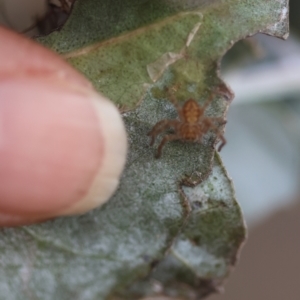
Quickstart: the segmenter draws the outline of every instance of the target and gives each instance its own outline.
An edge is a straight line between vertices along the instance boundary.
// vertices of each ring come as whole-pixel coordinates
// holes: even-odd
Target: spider
[[[157,136],[164,131],[168,129],[172,129],[173,133],[165,135],[158,147],[156,157],[158,159],[161,155],[162,149],[166,142],[177,140],[201,143],[203,137],[209,130],[214,130],[221,141],[221,143],[218,148],[218,151],[221,151],[222,147],[226,144],[226,140],[220,130],[215,124],[223,125],[227,122],[221,117],[208,117],[203,114],[212,100],[215,93],[212,93],[208,100],[201,106],[192,98],[188,99],[183,105],[182,107],[178,106],[176,101],[172,97],[170,98],[177,110],[179,119],[168,119],[159,121],[148,134],[151,138],[150,146],[152,146]]]

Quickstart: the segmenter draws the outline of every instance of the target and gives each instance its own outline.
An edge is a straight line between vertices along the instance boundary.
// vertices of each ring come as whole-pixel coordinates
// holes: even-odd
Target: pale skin
[[[56,54],[26,38],[0,26],[0,227],[24,225],[39,222],[63,215],[72,214],[80,214],[105,202],[116,187],[126,158],[126,137],[121,118],[116,108],[106,99],[95,92],[91,84],[81,75]]]
[[[155,157],[158,158],[161,156],[162,150],[165,144],[170,141],[179,140],[187,142],[201,143],[204,135],[210,131],[214,131],[221,142],[217,151],[221,151],[222,147],[226,144],[226,140],[223,135],[218,125],[224,125],[226,122],[223,117],[209,117],[205,115],[205,111],[211,102],[215,94],[213,92],[208,100],[201,106],[192,98],[187,100],[182,107],[178,106],[177,102],[172,95],[170,99],[177,109],[179,119],[168,119],[159,121],[148,134],[151,138],[150,145],[152,146],[157,136],[168,129],[172,129],[173,133],[165,135],[158,146],[157,152]]]

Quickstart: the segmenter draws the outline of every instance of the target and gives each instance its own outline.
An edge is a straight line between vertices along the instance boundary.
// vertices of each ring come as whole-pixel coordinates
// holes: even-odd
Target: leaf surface
[[[0,300],[41,299],[119,300],[123,299],[164,300],[201,299],[212,292],[216,291],[235,263],[238,251],[245,237],[244,221],[239,207],[235,199],[233,188],[219,157],[215,153],[216,135],[210,131],[199,144],[172,142],[165,145],[161,159],[154,159],[155,148],[149,146],[147,134],[155,123],[163,119],[173,119],[177,117],[176,109],[170,101],[170,93],[181,105],[186,99],[194,98],[201,106],[212,93],[217,92],[206,111],[206,115],[225,118],[233,94],[218,76],[220,61],[225,52],[238,40],[259,31],[285,38],[288,30],[287,19],[288,10],[286,1],[231,0],[223,1],[190,0],[186,1],[174,0],[109,0],[78,0],[67,23],[61,30],[39,39],[41,43],[58,52],[91,80],[97,90],[115,102],[123,112],[130,148],[126,167],[117,192],[107,204],[82,216],[56,219],[43,224],[14,229],[3,229],[0,233]]]

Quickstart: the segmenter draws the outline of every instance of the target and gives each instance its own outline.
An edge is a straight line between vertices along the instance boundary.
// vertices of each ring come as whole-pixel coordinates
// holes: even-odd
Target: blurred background
[[[237,198],[243,210],[249,231],[249,236],[241,255],[240,262],[225,285],[225,293],[211,296],[208,300],[247,300],[260,299],[265,300],[300,299],[300,147],[300,1],[290,0],[290,21],[291,33],[286,41],[260,34],[236,43],[223,59],[221,74],[225,81],[232,89],[236,95],[229,110],[225,136],[228,142],[221,155],[229,174],[233,179]],[[0,24],[30,36],[45,34],[62,25],[67,17],[73,0],[0,0]]]

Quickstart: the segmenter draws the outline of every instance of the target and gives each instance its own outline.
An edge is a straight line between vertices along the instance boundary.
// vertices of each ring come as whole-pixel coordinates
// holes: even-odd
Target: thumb
[[[87,80],[80,75],[59,57],[35,43],[0,27],[0,226],[23,225],[62,215],[83,213],[106,202],[116,189],[125,162],[127,145],[124,127],[121,117],[114,105],[104,97],[97,94]]]

